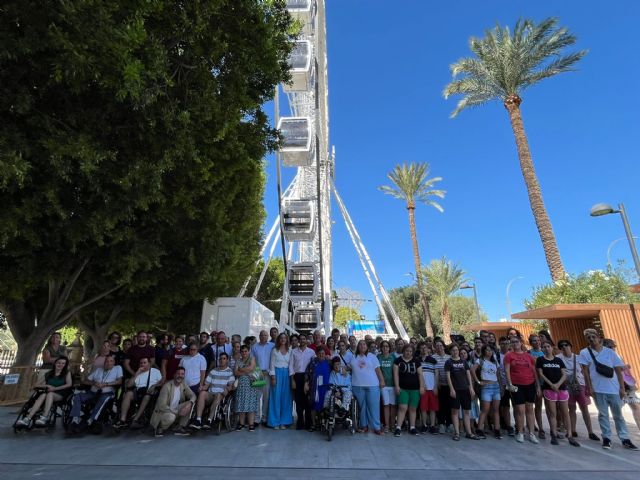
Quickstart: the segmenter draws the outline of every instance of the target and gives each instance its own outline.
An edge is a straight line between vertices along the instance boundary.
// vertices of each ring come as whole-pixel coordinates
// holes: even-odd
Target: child
[[[438,392],[439,376],[437,368],[437,360],[433,358],[431,349],[426,344],[422,344],[420,350],[420,358],[425,388],[425,393],[421,396],[420,403],[421,418],[423,422],[422,433],[439,434],[436,418],[436,413],[439,409],[438,396]]]
[[[341,406],[343,409],[348,410],[352,399],[351,380],[351,376],[344,366],[342,366],[340,357],[334,357],[331,361],[331,372],[329,378],[329,385],[333,385],[342,388],[336,392],[336,399],[339,399],[340,403],[336,402],[336,405]],[[327,391],[324,398],[324,408],[328,408],[331,392]]]
[[[306,371],[304,390],[309,397],[309,403],[311,407],[312,424],[308,431],[314,431],[316,416],[317,412],[321,411],[323,407],[325,394],[328,389],[329,383],[330,365],[326,357],[325,349],[319,348],[316,353],[316,357],[312,359]]]

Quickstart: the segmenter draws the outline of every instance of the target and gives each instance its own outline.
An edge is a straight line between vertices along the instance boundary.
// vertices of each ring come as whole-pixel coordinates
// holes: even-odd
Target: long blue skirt
[[[293,404],[289,373],[289,369],[286,367],[275,369],[276,377],[276,385],[271,385],[270,390],[268,416],[267,423],[269,427],[288,426],[293,423]]]

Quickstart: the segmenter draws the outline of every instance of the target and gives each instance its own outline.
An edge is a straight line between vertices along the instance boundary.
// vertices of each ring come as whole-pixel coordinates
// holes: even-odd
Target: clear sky
[[[405,161],[430,162],[433,176],[443,176],[440,186],[447,191],[442,214],[422,204],[416,210],[418,236],[423,263],[444,255],[458,263],[477,284],[480,305],[493,321],[506,316],[506,285],[512,277],[523,276],[511,287],[512,312],[523,310],[522,299],[529,297],[534,286],[551,280],[529,205],[506,109],[498,102],[462,112],[455,120],[449,118],[457,99],[444,100],[441,91],[451,78],[448,66],[460,57],[469,56],[468,39],[499,23],[512,26],[520,16],[538,20],[554,15],[579,38],[575,49],[589,49],[588,55],[577,65],[578,70],[549,79],[523,92],[522,114],[545,203],[552,222],[565,268],[570,274],[605,267],[607,246],[625,234],[619,215],[591,218],[588,211],[595,202],[625,203],[633,232],[640,237],[640,172],[637,143],[640,132],[640,100],[637,87],[640,71],[637,31],[640,20],[640,3],[633,1],[603,2],[592,1],[508,0],[439,2],[428,0],[327,0],[330,125],[330,143],[336,147],[336,184],[387,289],[412,283],[405,274],[413,269],[407,214],[402,202],[377,191],[394,165]],[[333,206],[334,285],[360,291],[365,298],[373,298],[337,208]],[[277,212],[274,157],[268,157],[266,203],[269,226]],[[612,257],[633,264],[625,239],[612,247]],[[362,309],[369,319],[377,313],[372,306]]]

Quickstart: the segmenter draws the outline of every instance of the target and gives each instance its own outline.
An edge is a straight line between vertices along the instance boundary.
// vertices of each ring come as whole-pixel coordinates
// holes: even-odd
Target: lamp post
[[[618,203],[618,210],[615,210],[611,205],[604,203],[600,203],[595,205],[591,208],[590,215],[595,217],[615,213],[619,213],[622,219],[627,239],[629,244],[637,275],[640,279],[640,261],[634,240],[623,203]]]
[[[513,278],[508,282],[506,289],[506,301],[508,313],[508,319],[512,318],[511,317],[511,312],[510,293],[510,289],[513,283],[518,280],[525,278],[522,276],[518,276]]]
[[[478,324],[481,323],[480,313],[477,296],[477,290],[476,285],[477,284],[474,283],[470,284],[464,284],[459,288],[462,289],[473,289],[474,300],[475,304],[476,312],[476,319]]]

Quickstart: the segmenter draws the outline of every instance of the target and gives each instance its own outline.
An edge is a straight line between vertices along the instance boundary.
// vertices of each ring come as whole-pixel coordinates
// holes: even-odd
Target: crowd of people
[[[45,375],[36,387],[42,392],[19,423],[43,425],[54,403],[70,399],[71,432],[97,421],[106,403],[117,397],[118,412],[113,428],[144,428],[143,413],[150,408],[150,423],[156,437],[171,431],[179,436],[211,428],[216,407],[233,394],[233,408],[238,418],[236,430],[254,432],[260,425],[277,430],[292,429],[314,431],[329,399],[331,385],[339,386],[343,404],[357,403],[358,432],[375,434],[448,435],[455,441],[486,439],[489,435],[502,440],[503,433],[521,443],[527,440],[536,445],[547,437],[543,416],[543,404],[552,446],[565,439],[568,445],[579,447],[576,411],[579,407],[589,440],[601,441],[604,449],[612,448],[611,416],[623,448],[638,450],[630,438],[621,408],[629,406],[640,429],[640,400],[637,396],[637,385],[630,369],[615,352],[615,340],[603,339],[593,328],[583,331],[588,346],[575,354],[570,340],[554,343],[546,330],[530,335],[526,343],[516,328],[498,340],[492,332],[481,331],[471,344],[461,336],[452,335],[449,343],[438,337],[421,341],[365,337],[360,340],[334,329],[326,339],[318,330],[311,335],[286,335],[274,327],[260,332],[258,338],[214,332],[188,336],[157,335],[153,346],[151,336],[141,330],[133,339],[124,339],[117,331],[110,334],[95,356],[83,382],[89,389],[74,392],[68,360],[60,346],[59,334],[54,334],[45,348]],[[593,430],[589,409],[592,398],[597,408],[601,439]],[[82,407],[90,401],[92,410],[84,412]]]

